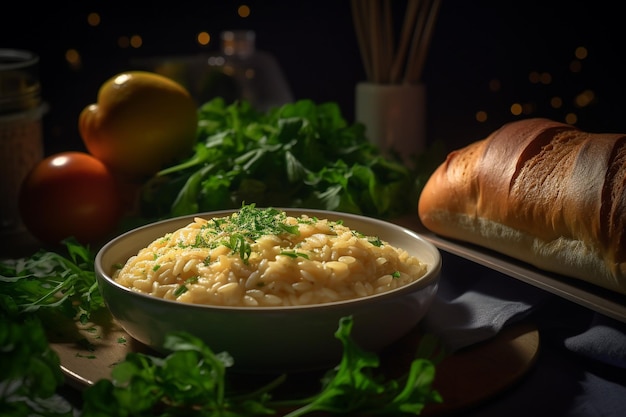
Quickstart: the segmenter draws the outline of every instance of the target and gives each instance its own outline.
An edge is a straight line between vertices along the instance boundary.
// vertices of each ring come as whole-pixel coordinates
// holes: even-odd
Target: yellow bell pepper
[[[120,176],[132,179],[139,179],[148,177],[191,153],[196,140],[198,116],[196,102],[185,88],[173,80],[155,73],[140,71],[130,71],[118,74],[106,81],[99,89],[97,103],[86,106],[79,115],[79,133],[89,153],[99,159]]]

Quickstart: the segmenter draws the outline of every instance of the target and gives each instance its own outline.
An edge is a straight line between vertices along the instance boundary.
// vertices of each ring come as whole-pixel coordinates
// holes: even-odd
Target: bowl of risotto
[[[95,261],[96,278],[101,292],[113,317],[130,336],[146,346],[165,353],[163,346],[167,333],[183,331],[202,339],[215,353],[228,352],[234,361],[233,368],[245,372],[291,372],[329,368],[339,364],[343,344],[334,336],[341,318],[351,316],[352,322],[351,337],[364,349],[377,352],[394,343],[416,326],[426,313],[437,290],[441,267],[441,256],[437,248],[413,231],[386,221],[347,213],[304,209],[260,208],[245,204],[241,209],[202,213],[165,220],[137,228],[114,238],[98,251]]]

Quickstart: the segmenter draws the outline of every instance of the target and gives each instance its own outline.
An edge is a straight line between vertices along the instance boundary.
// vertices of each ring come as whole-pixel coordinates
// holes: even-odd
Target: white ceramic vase
[[[355,121],[363,123],[366,128],[366,136],[385,153],[395,152],[407,163],[411,164],[411,157],[424,149],[426,145],[426,90],[424,84],[378,84],[367,82],[357,83],[355,101]]]

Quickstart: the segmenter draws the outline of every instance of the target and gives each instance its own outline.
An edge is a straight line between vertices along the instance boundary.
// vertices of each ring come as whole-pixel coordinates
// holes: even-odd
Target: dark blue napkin
[[[610,365],[626,369],[626,324],[596,313],[588,327],[579,333],[566,338],[564,344],[566,348],[576,353]]]
[[[558,344],[568,351],[587,359],[599,362],[603,364],[619,368],[626,369],[626,323],[619,321],[555,296],[551,301],[538,310],[534,319],[540,326],[542,337],[549,339],[553,342]]]
[[[424,330],[440,338],[444,347],[450,352],[484,341],[496,335],[504,327],[525,318],[550,296],[545,291],[490,269],[442,251],[443,263],[442,272],[437,295],[422,323]]]
[[[470,261],[442,251],[443,261],[442,275],[437,295],[423,322],[424,329],[440,338],[447,351],[451,352],[494,337],[502,328],[532,315],[532,319],[550,338],[558,338],[563,347],[576,354],[610,365],[626,369],[626,324],[593,311],[526,283]]]

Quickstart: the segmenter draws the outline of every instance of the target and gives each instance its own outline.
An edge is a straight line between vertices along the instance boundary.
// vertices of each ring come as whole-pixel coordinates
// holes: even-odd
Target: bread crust
[[[432,174],[421,193],[418,206],[419,218],[425,227],[436,234],[484,246],[546,270],[582,280],[626,295],[626,134],[586,133],[573,126],[542,118],[532,118],[506,124],[485,138],[450,153],[445,160]]]

